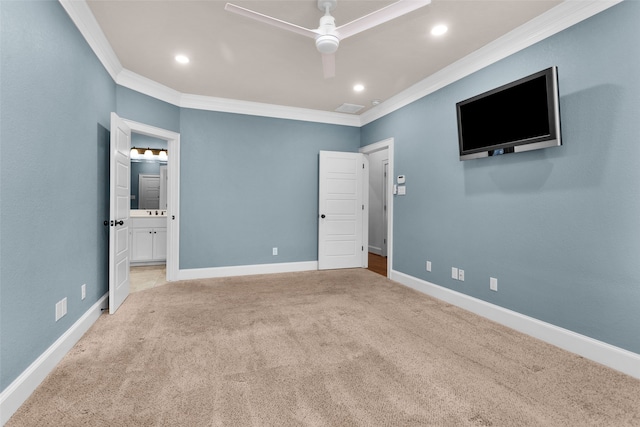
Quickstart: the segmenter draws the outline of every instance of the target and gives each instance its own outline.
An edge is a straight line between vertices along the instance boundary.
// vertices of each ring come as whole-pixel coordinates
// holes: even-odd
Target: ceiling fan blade
[[[385,7],[341,26],[336,28],[336,31],[340,40],[344,39],[391,20],[430,4],[432,0],[400,0]]]
[[[322,54],[323,73],[325,79],[331,78],[335,77],[335,54]]]
[[[316,30],[312,30],[293,24],[244,8],[230,3],[226,3],[225,8],[226,11],[232,12],[276,27],[302,35],[307,37],[314,38],[319,34]]]

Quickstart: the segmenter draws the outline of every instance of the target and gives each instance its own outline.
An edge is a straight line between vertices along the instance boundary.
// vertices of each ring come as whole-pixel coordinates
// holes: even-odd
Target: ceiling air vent
[[[364,108],[364,107],[365,106],[352,104],[344,103],[336,109],[335,110],[336,112],[354,114]]]

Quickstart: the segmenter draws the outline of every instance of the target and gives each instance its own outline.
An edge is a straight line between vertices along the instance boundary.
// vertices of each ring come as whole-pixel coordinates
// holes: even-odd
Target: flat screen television
[[[456,103],[460,160],[465,160],[544,148],[561,145],[560,119],[557,74],[557,67],[554,66],[460,102]]]

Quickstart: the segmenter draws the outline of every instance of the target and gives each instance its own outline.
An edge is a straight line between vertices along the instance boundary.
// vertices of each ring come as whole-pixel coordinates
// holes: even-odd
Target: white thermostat
[[[397,183],[399,184],[403,184],[407,181],[406,180],[404,175],[399,175],[397,178]]]

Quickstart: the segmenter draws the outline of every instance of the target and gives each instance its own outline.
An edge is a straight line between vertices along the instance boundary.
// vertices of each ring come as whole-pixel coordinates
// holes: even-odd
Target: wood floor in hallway
[[[368,270],[369,270],[382,275],[386,277],[387,275],[387,257],[385,257],[369,252],[368,257]]]

